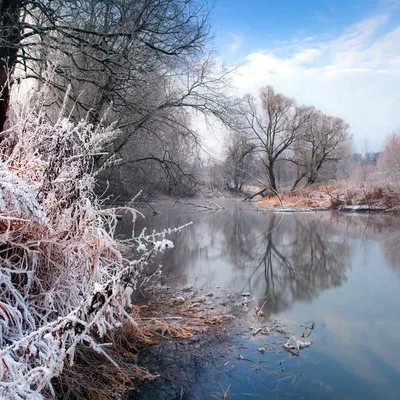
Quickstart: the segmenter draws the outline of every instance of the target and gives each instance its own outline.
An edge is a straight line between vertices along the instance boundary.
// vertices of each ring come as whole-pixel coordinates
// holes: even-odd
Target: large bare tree
[[[335,168],[337,164],[345,155],[345,145],[349,138],[349,125],[340,118],[333,117],[323,114],[320,110],[312,109],[310,116],[303,129],[303,133],[299,139],[295,144],[292,161],[296,166],[296,177],[292,186],[293,191],[302,180],[306,186],[316,183],[323,173],[330,175],[331,178],[335,176]]]
[[[276,165],[279,160],[287,158],[294,143],[303,133],[306,124],[310,118],[312,113],[311,108],[298,106],[294,100],[276,92],[272,86],[266,86],[260,90],[259,96],[259,100],[250,95],[246,95],[243,99],[239,114],[239,122],[236,128],[245,133],[253,142],[267,173],[272,191],[278,192],[278,185],[276,177]]]
[[[0,7],[0,132],[3,131],[9,104],[10,90],[11,83],[10,78],[14,71],[15,66],[17,62],[17,57],[20,46],[22,35],[22,28],[20,24],[21,6],[21,0],[2,0]]]

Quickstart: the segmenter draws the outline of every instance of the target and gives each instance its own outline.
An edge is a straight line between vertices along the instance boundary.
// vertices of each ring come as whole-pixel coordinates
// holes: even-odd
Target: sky
[[[381,150],[388,135],[400,127],[400,0],[217,0],[211,15],[211,25],[214,36],[214,44],[220,59],[230,66],[239,66],[232,76],[236,95],[240,96],[246,93],[257,95],[259,88],[269,84],[286,96],[295,98],[299,104],[313,105],[327,114],[342,118],[349,123],[355,149],[360,152]]]

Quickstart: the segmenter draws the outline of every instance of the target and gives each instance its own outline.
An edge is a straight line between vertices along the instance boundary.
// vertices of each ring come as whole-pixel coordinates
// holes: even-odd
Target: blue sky
[[[233,79],[239,96],[249,91],[256,95],[260,87],[271,84],[279,91],[303,104],[313,105],[329,114],[341,117],[350,123],[356,150],[378,151],[382,148],[385,138],[394,130],[400,128],[400,0],[357,0],[353,1],[309,0],[217,0],[212,13],[211,25],[215,36],[214,44],[221,59],[231,65],[240,65]]]

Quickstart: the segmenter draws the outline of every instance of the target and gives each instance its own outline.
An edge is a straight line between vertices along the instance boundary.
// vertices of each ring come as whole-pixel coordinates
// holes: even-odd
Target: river
[[[149,370],[162,376],[153,383],[142,386],[139,394],[131,392],[127,399],[321,399],[400,399],[400,359],[397,354],[400,348],[400,218],[381,214],[350,214],[335,212],[289,213],[258,212],[254,204],[230,200],[221,203],[226,209],[203,212],[195,207],[162,203],[155,205],[160,214],[149,213],[145,220],[137,222],[136,231],[145,225],[151,230],[181,226],[192,220],[192,225],[172,237],[176,247],[167,251],[160,259],[163,265],[163,283],[178,287],[192,284],[199,293],[214,292],[210,301],[224,301],[229,294],[249,293],[254,299],[251,308],[264,306],[265,320],[278,320],[285,326],[285,330],[299,338],[302,332],[310,333],[311,346],[293,355],[283,350],[281,345],[286,339],[273,346],[274,338],[251,334],[249,316],[239,314],[235,328],[227,339],[200,342],[202,346],[180,342],[153,348],[141,358]],[[256,350],[265,343],[267,351],[263,354]],[[314,326],[311,333],[306,327]]]

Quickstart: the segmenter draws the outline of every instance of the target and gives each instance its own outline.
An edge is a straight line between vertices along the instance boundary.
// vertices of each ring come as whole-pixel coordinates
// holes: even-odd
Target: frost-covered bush
[[[173,245],[166,237],[167,232],[146,234],[145,230],[131,242],[138,247],[140,257],[134,261],[124,259],[113,235],[116,224],[115,210],[103,208],[100,199],[94,195],[95,175],[91,172],[93,157],[104,149],[116,133],[115,128],[99,125],[95,127],[86,121],[71,122],[62,112],[55,122],[48,121],[42,111],[39,98],[35,105],[26,101],[13,104],[11,127],[1,136],[0,188],[0,398],[19,399],[41,399],[43,390],[52,392],[51,379],[60,374],[66,362],[73,363],[76,345],[83,343],[102,353],[104,348],[93,337],[102,337],[108,330],[126,323],[136,324],[127,311],[140,273],[155,253]],[[136,218],[136,210],[130,210]]]
[[[378,170],[380,173],[380,180],[385,182],[389,188],[399,193],[400,189],[400,130],[391,135],[387,141],[385,147],[379,156],[378,161]]]

